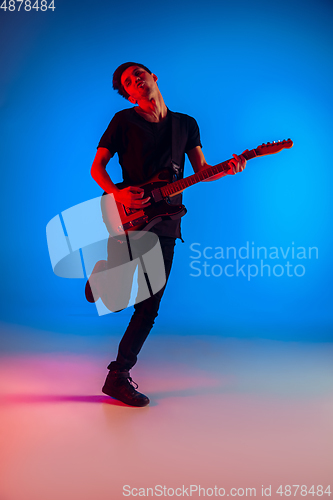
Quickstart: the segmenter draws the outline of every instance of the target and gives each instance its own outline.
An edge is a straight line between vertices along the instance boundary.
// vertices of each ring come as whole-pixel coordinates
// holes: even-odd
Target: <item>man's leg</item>
[[[158,292],[144,301],[134,305],[135,310],[133,314],[127,329],[120,343],[116,361],[113,361],[108,367],[108,369],[125,369],[130,370],[135,364],[137,360],[137,356],[141,350],[142,346],[154,324],[154,321],[158,314],[159,307],[167,282],[171,270],[174,252],[175,239],[168,237],[159,237],[165,266],[166,282],[163,288]]]
[[[139,353],[151,329],[158,314],[159,307],[166,285],[171,270],[174,252],[175,239],[170,237],[159,237],[165,266],[166,282],[163,288],[158,292],[152,296],[134,306],[135,310],[133,314],[127,329],[120,343],[116,361],[111,362],[108,367],[110,371],[103,389],[106,393],[129,404],[133,404],[139,406],[144,406],[149,403],[149,399],[137,392],[130,384],[129,370],[135,365]],[[124,374],[120,377],[127,379],[127,391],[122,382],[120,385],[123,389],[124,393],[130,393],[125,396],[112,388],[119,374]],[[118,381],[119,383],[125,380]]]

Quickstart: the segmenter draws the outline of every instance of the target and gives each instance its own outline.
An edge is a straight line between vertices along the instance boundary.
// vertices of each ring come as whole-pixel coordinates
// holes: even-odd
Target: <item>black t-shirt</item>
[[[172,125],[175,119],[179,121],[177,142],[180,148],[180,157],[174,160],[181,163],[177,178],[182,178],[186,153],[197,146],[201,146],[199,128],[194,118],[184,114],[172,112],[168,109],[167,117],[161,122],[156,123],[147,121],[135,111],[135,108],[129,108],[116,113],[97,146],[109,149],[112,156],[117,152],[123,176],[124,185],[137,185],[149,180],[155,173],[162,169],[171,167],[172,145]],[[159,235],[170,236],[177,238],[181,238],[180,227],[180,219],[161,221],[149,229]],[[171,203],[181,204],[181,195],[171,198]]]

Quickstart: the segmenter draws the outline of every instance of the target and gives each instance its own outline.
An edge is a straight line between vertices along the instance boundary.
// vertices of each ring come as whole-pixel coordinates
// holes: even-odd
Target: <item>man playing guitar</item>
[[[157,76],[146,67],[138,63],[128,62],[118,67],[113,75],[113,88],[135,106],[116,113],[100,141],[94,161],[91,168],[91,174],[94,179],[105,192],[113,195],[115,200],[130,209],[142,210],[151,205],[151,197],[144,194],[144,188],[138,187],[159,171],[170,167],[172,156],[172,120],[179,119],[179,143],[181,160],[174,178],[182,178],[186,152],[195,173],[197,173],[209,167],[202,152],[198,125],[194,119],[187,115],[171,112],[165,104],[157,83]],[[148,397],[137,391],[137,386],[131,379],[129,371],[136,363],[138,354],[154,323],[165,287],[147,299],[135,304],[132,317],[119,346],[117,358],[108,365],[109,372],[102,390],[106,394],[131,406],[145,406],[150,403]],[[181,238],[180,225],[180,218],[159,221],[148,230],[158,235],[164,260],[166,281],[170,275],[176,238]],[[120,188],[113,183],[106,169],[108,162],[117,152],[122,170],[125,185]],[[246,159],[242,156],[235,155],[228,163],[229,169],[207,179],[211,181],[228,174],[235,174],[245,169]],[[121,242],[110,236],[108,244],[108,255],[115,254],[121,255],[123,249]],[[95,294],[93,298],[88,281],[86,288],[86,296],[90,303],[98,299]]]

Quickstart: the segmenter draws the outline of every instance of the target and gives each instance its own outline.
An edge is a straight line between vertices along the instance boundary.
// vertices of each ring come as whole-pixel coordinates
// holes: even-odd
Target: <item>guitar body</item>
[[[124,231],[146,231],[162,220],[172,220],[177,219],[185,215],[187,211],[184,205],[171,204],[169,197],[161,197],[157,202],[152,195],[153,191],[158,192],[162,188],[170,184],[172,175],[168,169],[163,169],[155,175],[147,182],[134,186],[144,189],[144,198],[150,196],[150,206],[142,209],[134,209],[126,207],[121,203],[113,200],[114,198],[104,193],[101,200],[101,205],[104,223],[105,223],[110,235],[124,234]],[[121,183],[116,186],[121,189],[128,186]],[[117,210],[114,209],[116,204]]]

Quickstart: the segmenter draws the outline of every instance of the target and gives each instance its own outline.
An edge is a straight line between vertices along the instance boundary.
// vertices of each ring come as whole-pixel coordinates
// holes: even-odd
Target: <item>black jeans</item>
[[[116,361],[112,361],[108,366],[109,370],[125,369],[129,370],[134,366],[137,361],[137,357],[148,335],[152,328],[159,309],[160,302],[164,292],[171,269],[173,259],[175,243],[175,238],[166,236],[159,236],[160,243],[164,261],[166,280],[165,285],[156,293],[145,300],[134,305],[134,312],[127,328],[120,342]],[[114,252],[116,246],[119,253],[119,245],[123,245],[110,237],[108,244],[108,262],[110,254]]]

